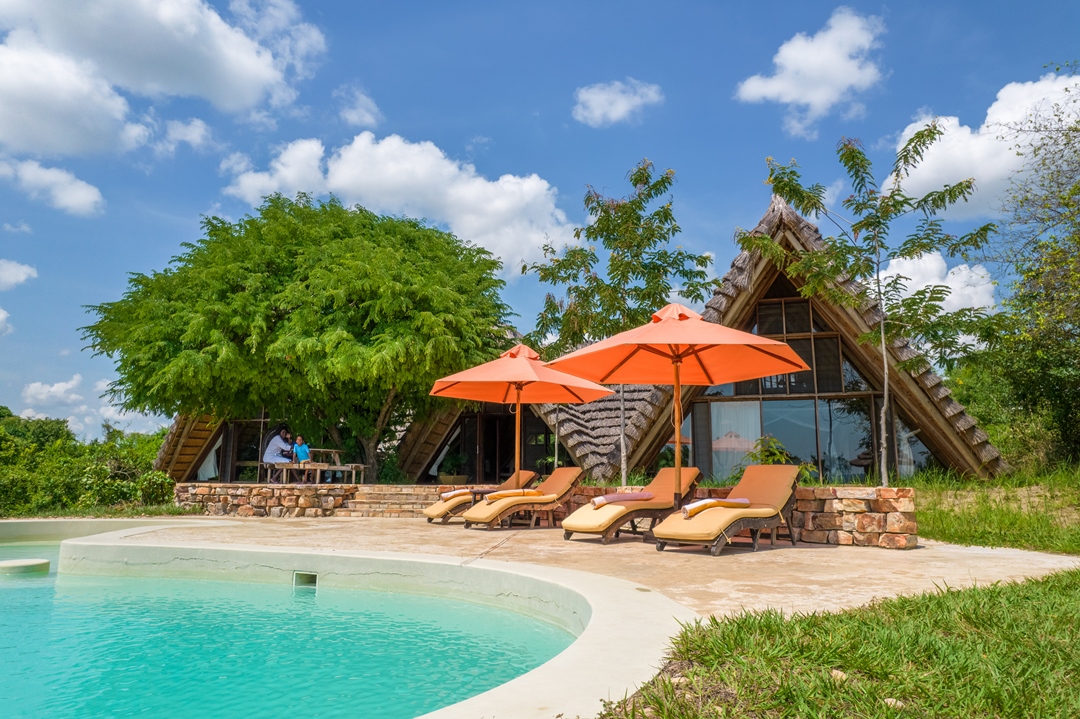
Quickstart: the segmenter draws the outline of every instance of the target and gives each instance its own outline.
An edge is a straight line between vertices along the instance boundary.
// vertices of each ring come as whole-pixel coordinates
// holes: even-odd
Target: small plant
[[[462,452],[448,452],[439,465],[439,475],[456,475],[460,474],[460,470],[465,467],[468,461],[467,457]]]
[[[778,439],[770,435],[764,435],[755,441],[753,449],[744,456],[745,463],[735,466],[726,480],[715,486],[723,486],[737,483],[747,466],[758,465],[795,464],[795,457],[789,453]],[[799,464],[798,482],[802,484],[820,482],[821,478],[816,465],[810,462],[804,462]]]

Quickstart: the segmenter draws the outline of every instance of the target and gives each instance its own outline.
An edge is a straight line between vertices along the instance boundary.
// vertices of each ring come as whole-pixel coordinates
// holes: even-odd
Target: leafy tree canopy
[[[294,201],[279,195],[269,196],[255,214],[233,223],[212,216],[203,221],[204,238],[190,245],[164,271],[133,275],[123,299],[89,308],[97,320],[83,330],[93,349],[115,360],[119,378],[108,390],[112,400],[129,410],[163,414],[208,412],[221,419],[251,418],[265,409],[311,437],[347,448],[359,447],[367,464],[376,465],[378,444],[395,427],[427,408],[430,385],[439,377],[491,358],[506,342],[507,307],[500,298],[499,261],[488,252],[415,220],[378,216],[360,207],[345,208],[335,199],[318,203],[302,193]]]
[[[1017,140],[1017,150],[1025,159],[1025,166],[1014,178],[1003,207],[1007,220],[1001,241],[992,249],[991,256],[1011,268],[1014,280],[1002,313],[988,325],[985,335],[990,347],[987,358],[1011,386],[1017,399],[1029,409],[1046,409],[1063,455],[1074,460],[1080,459],[1080,259],[1080,82],[1076,83],[1063,101],[1035,110],[1025,120],[1003,127],[1004,134]],[[1057,70],[1073,73],[1076,65],[1067,65]]]
[[[602,339],[647,322],[653,312],[667,304],[673,289],[690,301],[703,302],[719,280],[709,279],[707,270],[713,258],[669,246],[671,239],[681,231],[674,217],[671,199],[661,200],[675,182],[675,173],[670,168],[656,177],[653,164],[646,158],[627,175],[633,190],[626,198],[605,197],[590,186],[583,203],[592,221],[585,227],[574,230],[577,239],[600,244],[607,253],[606,273],[601,269],[596,244],[570,246],[559,249],[545,244],[545,262],[522,266],[523,273],[533,272],[546,284],[565,287],[564,299],[548,293],[534,329],[525,339],[549,360],[588,342]]]

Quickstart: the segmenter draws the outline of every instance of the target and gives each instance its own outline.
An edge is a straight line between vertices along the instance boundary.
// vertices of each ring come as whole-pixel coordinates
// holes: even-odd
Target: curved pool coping
[[[103,520],[57,520],[70,523],[61,546],[60,574],[190,578],[292,584],[295,571],[317,573],[319,586],[404,592],[451,598],[503,608],[549,622],[577,636],[570,646],[546,663],[502,685],[425,715],[423,719],[468,719],[500,717],[550,719],[556,715],[589,717],[602,710],[602,701],[625,698],[656,674],[680,625],[699,617],[694,611],[649,588],[628,581],[581,571],[513,562],[436,555],[184,542],[126,541],[128,537],[171,525],[209,524],[204,520],[160,520],[80,537],[75,522],[99,522],[89,532],[101,532]],[[16,538],[0,522],[0,541],[38,541]]]

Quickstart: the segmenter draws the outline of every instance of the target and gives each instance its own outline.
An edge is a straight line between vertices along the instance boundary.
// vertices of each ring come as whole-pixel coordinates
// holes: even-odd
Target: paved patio
[[[328,549],[429,553],[461,557],[463,562],[479,558],[540,564],[604,574],[646,585],[703,614],[723,615],[744,608],[775,608],[787,611],[832,611],[866,603],[875,598],[918,593],[945,586],[957,588],[1036,577],[1062,569],[1080,567],[1080,558],[1019,550],[959,546],[924,540],[916,550],[901,551],[876,548],[778,544],[774,550],[764,540],[758,552],[730,547],[717,559],[698,549],[669,549],[662,553],[628,535],[605,547],[589,537],[564,542],[561,529],[465,530],[458,521],[449,525],[427,524],[425,520],[368,518],[355,519],[242,519],[226,524],[164,528],[126,538],[131,542],[205,542]]]

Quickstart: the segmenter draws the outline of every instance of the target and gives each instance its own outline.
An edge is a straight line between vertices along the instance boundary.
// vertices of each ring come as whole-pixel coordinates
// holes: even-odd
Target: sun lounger
[[[749,507],[716,507],[703,510],[686,519],[681,512],[673,513],[652,530],[658,552],[668,545],[707,545],[712,555],[716,557],[739,531],[750,529],[753,549],[757,549],[760,529],[770,529],[771,542],[775,546],[777,527],[787,525],[793,546],[796,540],[791,532],[791,514],[795,501],[795,490],[799,468],[791,465],[754,465],[746,468],[740,481],[731,491],[729,497],[749,499]]]
[[[503,483],[493,487],[469,487],[462,493],[445,493],[457,495],[439,501],[422,510],[429,523],[439,518],[444,525],[452,518],[459,515],[468,509],[473,503],[473,497],[482,490],[489,489],[493,492],[512,489],[521,489],[529,486],[538,477],[535,472],[523,470],[512,475]]]
[[[569,540],[574,533],[600,534],[602,544],[607,545],[613,537],[618,537],[623,527],[629,524],[631,533],[639,534],[636,522],[642,519],[650,519],[650,530],[662,519],[680,506],[684,500],[690,496],[700,476],[699,469],[685,466],[682,470],[681,484],[676,485],[675,468],[662,468],[653,480],[640,491],[653,495],[651,499],[608,502],[597,508],[591,503],[578,509],[563,521],[564,539]]]
[[[543,511],[548,513],[549,526],[554,526],[554,510],[567,501],[581,478],[581,469],[574,467],[563,467],[554,470],[550,476],[535,488],[541,494],[530,496],[514,496],[497,499],[493,501],[484,500],[467,509],[462,515],[467,529],[475,524],[484,524],[489,529],[493,529],[505,520],[509,520],[518,512],[531,513],[530,525],[534,527],[540,515]]]

